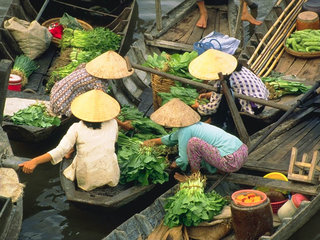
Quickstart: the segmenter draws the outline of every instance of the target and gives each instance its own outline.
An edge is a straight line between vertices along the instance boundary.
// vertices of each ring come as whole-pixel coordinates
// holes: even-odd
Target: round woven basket
[[[289,54],[298,58],[315,58],[320,57],[320,51],[312,52],[301,52],[295,51],[285,46],[285,45],[287,38],[286,38],[284,42],[284,50]]]
[[[52,18],[42,23],[42,27],[43,26],[47,28],[49,28],[49,27],[51,24],[59,22],[60,18]],[[84,21],[77,19],[76,19],[81,25],[85,30],[90,30],[94,28],[89,24]],[[53,37],[52,40],[52,42],[58,46],[59,46],[61,39]]]
[[[166,78],[160,76],[155,74],[151,74],[151,83],[153,94],[153,103],[154,111],[156,111],[162,105],[162,101],[161,97],[157,94],[160,92],[170,92],[170,87],[175,85],[173,80]]]

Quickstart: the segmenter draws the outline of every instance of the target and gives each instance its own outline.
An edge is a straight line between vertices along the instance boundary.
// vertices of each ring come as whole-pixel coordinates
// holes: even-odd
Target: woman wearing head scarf
[[[95,188],[105,185],[115,186],[119,183],[120,172],[115,151],[115,142],[117,141],[118,131],[117,121],[115,119],[120,112],[120,105],[116,100],[107,94],[100,90],[91,90],[75,98],[71,105],[71,111],[74,116],[81,120],[71,126],[56,148],[40,156],[34,158],[19,165],[25,173],[32,173],[39,164],[45,163],[50,161],[53,165],[62,161],[63,157],[76,145],[76,154],[72,163],[69,167],[64,170],[63,174],[73,182],[76,178],[78,186],[85,191],[89,191]]]
[[[61,80],[55,83],[50,94],[50,108],[51,112],[59,116],[60,115],[71,116],[70,106],[74,98],[88,91],[95,89],[99,89],[107,93],[109,86],[109,80],[114,79],[118,79],[130,76],[135,71],[132,69],[128,70],[126,60],[117,53],[113,51],[108,51],[85,64],[79,65],[76,70]],[[123,123],[117,120],[119,125],[127,129],[130,128],[127,123]]]
[[[206,163],[205,167],[210,166],[224,172],[234,172],[239,170],[243,165],[247,159],[248,153],[248,148],[242,141],[235,136],[224,131],[224,130],[212,125],[200,121],[200,115],[182,101],[176,98],[169,101],[152,114],[150,118],[155,122],[166,127],[174,128],[178,128],[178,130],[161,138],[158,138],[145,141],[144,144],[150,146],[160,144],[171,146],[178,144],[179,156],[173,164],[173,166],[178,165],[184,172],[189,164],[192,173],[200,170],[201,164]],[[175,176],[178,180],[181,175],[176,172]]]

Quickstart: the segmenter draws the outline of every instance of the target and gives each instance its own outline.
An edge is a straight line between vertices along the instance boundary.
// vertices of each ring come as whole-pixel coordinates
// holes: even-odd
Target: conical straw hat
[[[115,118],[120,112],[120,106],[118,102],[112,97],[100,90],[92,90],[80,95],[73,100],[71,104],[71,111],[73,115],[82,120],[90,122],[103,122]]]
[[[158,124],[163,126],[172,128],[173,127],[185,127],[191,125],[200,121],[200,115],[196,112],[190,107],[178,98],[174,98],[162,106],[153,113],[151,114],[150,119],[157,123]]]
[[[236,69],[237,65],[237,59],[233,56],[227,53],[217,50],[209,49],[197,57],[198,58],[193,59],[189,65],[189,70],[190,74],[199,79],[206,80],[215,80],[219,79],[218,73],[220,72],[224,75],[230,74]]]
[[[89,74],[98,78],[107,79],[118,79],[130,76],[134,71],[132,67],[129,72],[126,60],[121,56],[117,53],[113,51],[107,51],[107,52],[95,58],[86,64],[86,69]]]

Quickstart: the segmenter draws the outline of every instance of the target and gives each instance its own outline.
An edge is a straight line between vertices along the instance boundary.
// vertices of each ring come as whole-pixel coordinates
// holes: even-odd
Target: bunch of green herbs
[[[68,48],[69,47],[73,47],[80,48],[86,51],[98,51],[105,52],[109,50],[115,51],[119,49],[122,38],[120,35],[116,34],[107,28],[102,27],[98,27],[91,30],[74,30],[69,28],[65,28],[63,32],[63,36],[60,44],[62,49]]]
[[[15,58],[14,64],[12,68],[12,70],[17,71],[21,73],[27,78],[37,69],[39,68],[39,65],[35,64],[37,63],[31,59],[27,56],[23,54],[21,55],[20,55]]]
[[[26,125],[38,127],[45,128],[53,126],[59,126],[61,122],[60,118],[50,115],[45,104],[43,103],[38,103],[31,105],[24,109],[22,109],[13,114],[12,118],[11,116],[11,120],[14,124],[21,125]]]
[[[60,18],[59,22],[64,28],[77,29],[82,30],[83,28],[79,22],[73,17],[68,14],[69,13],[64,13],[62,17]]]
[[[211,221],[213,217],[221,213],[222,209],[229,202],[220,195],[214,191],[209,193],[205,193],[204,189],[206,180],[198,173],[191,174],[185,182],[181,182],[179,188],[178,192],[174,195],[166,199],[165,207],[165,211],[164,224],[170,228],[172,228],[180,225],[191,226],[196,226],[205,221]]]
[[[133,182],[136,184],[146,185],[153,184],[161,184],[168,181],[169,177],[166,169],[168,165],[166,159],[164,155],[165,151],[165,146],[162,145],[157,147],[147,147],[142,145],[142,142],[139,138],[126,136],[123,132],[119,132],[118,140],[118,144],[119,148],[117,154],[121,173],[120,178],[120,183],[123,184]]]

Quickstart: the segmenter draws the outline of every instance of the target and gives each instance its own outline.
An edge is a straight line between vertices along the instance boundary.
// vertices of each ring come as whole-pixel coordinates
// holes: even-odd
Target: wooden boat
[[[24,20],[31,21],[35,19],[41,24],[46,21],[54,18],[62,16],[64,12],[68,12],[72,16],[78,18],[94,27],[104,26],[123,37],[118,52],[123,55],[126,52],[131,41],[135,18],[137,14],[137,5],[135,0],[131,0],[121,1],[121,4],[114,2],[106,4],[102,3],[100,5],[89,1],[48,1],[24,0],[16,2],[9,0],[2,0],[1,3],[3,9],[0,23],[2,27],[4,21],[14,16]],[[58,56],[60,51],[55,44],[51,44],[48,50],[35,60],[41,66],[30,76],[23,92],[7,91],[7,98],[33,99],[43,101],[49,101],[49,96],[45,90],[45,84],[48,79],[48,71],[51,65]],[[2,126],[7,133],[10,139],[27,142],[41,141],[56,133],[54,132],[59,128],[63,133],[73,123],[73,119],[67,118],[62,120],[61,127],[58,127],[40,128],[23,125],[18,126],[14,124],[7,117],[3,122]],[[0,43],[0,59],[8,59],[14,61],[15,57],[22,53],[18,45],[7,29],[1,28],[0,34],[2,39]]]
[[[88,204],[92,205],[101,206],[108,209],[116,209],[125,205],[134,200],[140,196],[152,190],[157,184],[152,184],[145,186],[140,186],[132,184],[128,184],[124,185],[119,184],[115,187],[100,187],[90,191],[85,191],[78,188],[76,183],[68,179],[64,176],[63,171],[66,168],[72,163],[72,159],[64,159],[60,165],[60,180],[62,188],[65,192],[66,196],[69,201]]]
[[[319,119],[319,97],[311,100],[312,104],[308,106],[304,109],[294,113],[284,122],[277,128],[253,151],[249,155],[248,160],[243,168],[239,172],[230,174],[223,177],[216,175],[207,175],[207,188],[212,190],[214,185],[217,192],[224,196],[229,196],[236,190],[256,187],[261,186],[269,188],[284,190],[294,193],[300,193],[309,197],[310,203],[305,202],[292,217],[288,218],[281,222],[275,213],[273,217],[274,232],[270,235],[261,236],[259,239],[264,239],[283,240],[288,239],[305,224],[320,210],[320,202],[319,181],[313,184],[294,180],[284,181],[275,180],[261,177],[266,173],[273,172],[280,172],[288,176],[288,172],[292,147],[298,148],[297,159],[302,159],[303,155],[311,155],[319,149],[320,139],[318,117]],[[134,215],[111,232],[104,240],[125,239],[147,239],[148,235],[158,226],[163,219],[165,213],[164,209],[165,199],[177,192],[178,184],[155,200],[156,201],[141,212]],[[266,127],[252,136],[253,142],[259,139],[270,127]],[[305,157],[305,164],[310,164],[310,158]],[[314,181],[319,177],[319,172],[315,172]],[[233,239],[232,234],[222,239]]]
[[[21,196],[16,202],[12,202],[11,198],[0,196],[0,240],[10,239],[14,240],[18,239],[22,223],[23,209],[23,199]],[[8,157],[13,156],[13,153],[6,133],[5,133],[0,126],[0,152],[1,160]],[[2,167],[1,162],[0,163],[0,167]]]

